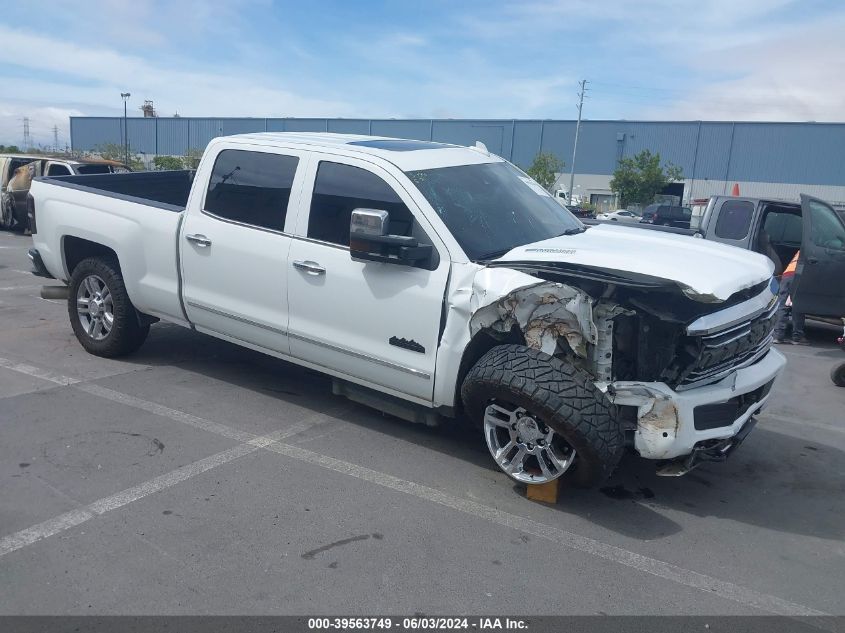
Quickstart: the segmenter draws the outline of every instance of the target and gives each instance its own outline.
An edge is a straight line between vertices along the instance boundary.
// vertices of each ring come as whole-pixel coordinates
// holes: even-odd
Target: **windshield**
[[[567,234],[584,231],[584,226],[539,185],[507,162],[481,164],[457,166],[407,172],[408,176],[435,210],[471,260],[476,261],[498,257],[515,247]]]

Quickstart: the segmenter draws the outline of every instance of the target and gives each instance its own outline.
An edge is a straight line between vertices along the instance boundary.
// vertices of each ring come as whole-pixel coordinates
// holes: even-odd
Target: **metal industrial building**
[[[746,122],[589,120],[582,123],[576,162],[575,193],[602,205],[610,198],[609,182],[618,160],[648,149],[684,169],[684,200],[730,193],[737,184],[742,195],[796,198],[802,191],[845,207],[845,123],[768,123]],[[131,151],[145,155],[181,155],[192,149],[202,149],[215,136],[255,132],[296,131],[367,134],[469,145],[481,140],[491,152],[502,156],[524,168],[529,166],[538,152],[551,152],[566,163],[559,183],[566,189],[575,131],[575,121],[550,120],[358,119],[290,118],[129,118],[125,121]],[[70,117],[71,144],[74,151],[91,151],[105,144],[123,144],[125,119],[118,117]]]

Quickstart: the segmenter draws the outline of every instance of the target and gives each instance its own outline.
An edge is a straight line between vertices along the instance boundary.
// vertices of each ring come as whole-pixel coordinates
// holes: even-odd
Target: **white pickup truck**
[[[687,237],[609,225],[586,227],[518,168],[482,149],[407,140],[342,135],[277,133],[223,137],[212,140],[195,172],[166,172],[44,178],[34,181],[28,203],[34,243],[30,256],[38,273],[66,282],[70,323],[83,348],[96,355],[115,356],[132,352],[144,342],[152,322],[162,319],[332,375],[337,393],[406,419],[431,424],[463,416],[480,426],[493,459],[511,478],[532,485],[563,476],[585,486],[605,479],[627,448],[657,463],[660,474],[681,475],[704,460],[721,461],[746,437],[786,361],[771,345],[776,298],[771,262],[762,255]]]

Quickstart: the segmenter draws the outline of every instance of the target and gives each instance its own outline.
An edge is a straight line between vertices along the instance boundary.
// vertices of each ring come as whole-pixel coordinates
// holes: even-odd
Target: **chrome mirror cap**
[[[389,234],[389,215],[387,211],[383,210],[359,208],[352,211],[350,223],[350,232],[354,234],[370,236],[384,236]]]

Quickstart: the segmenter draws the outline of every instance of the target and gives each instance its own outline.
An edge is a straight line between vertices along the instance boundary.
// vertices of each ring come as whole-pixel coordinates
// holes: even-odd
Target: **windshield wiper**
[[[477,257],[475,261],[481,262],[493,260],[498,258],[513,250],[514,246],[513,246],[483,254]]]
[[[586,231],[586,227],[573,227],[565,231],[557,236],[568,236],[582,233]]]

